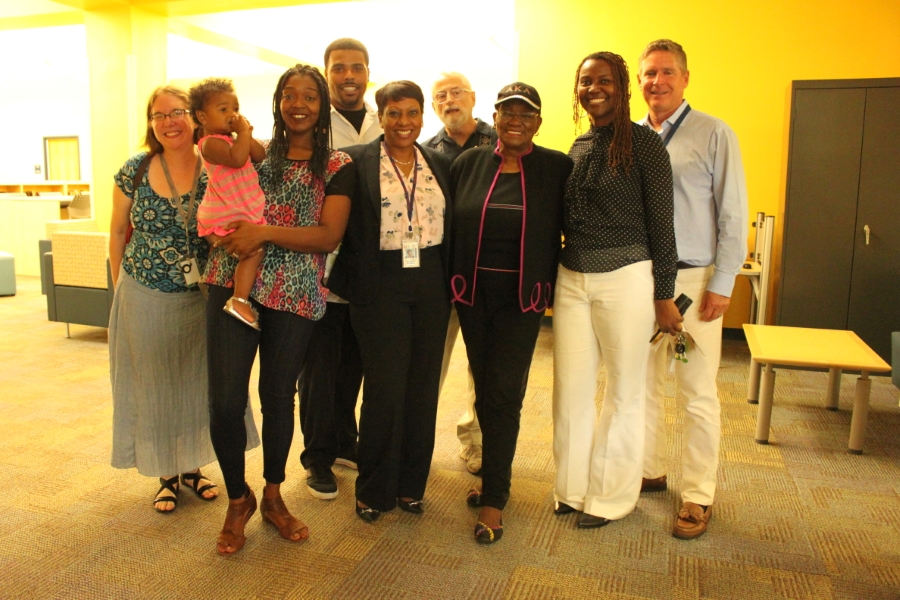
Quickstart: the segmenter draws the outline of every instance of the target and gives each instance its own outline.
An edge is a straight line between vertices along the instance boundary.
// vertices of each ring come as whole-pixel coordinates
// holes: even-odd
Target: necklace
[[[392,161],[396,163],[401,165],[408,166],[414,164],[415,161],[408,161],[404,162],[397,159],[391,158]]]

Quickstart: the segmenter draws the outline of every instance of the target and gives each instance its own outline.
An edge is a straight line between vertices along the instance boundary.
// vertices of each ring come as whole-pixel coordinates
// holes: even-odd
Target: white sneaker
[[[461,459],[466,461],[467,470],[471,473],[476,475],[480,473],[482,467],[483,445],[474,445],[465,446],[461,447],[459,455]]]

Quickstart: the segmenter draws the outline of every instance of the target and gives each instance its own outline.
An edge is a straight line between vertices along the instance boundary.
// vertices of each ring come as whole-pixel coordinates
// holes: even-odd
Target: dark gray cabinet
[[[793,82],[789,160],[778,313],[775,321],[780,325],[853,330],[883,358],[890,362],[890,332],[900,330],[900,79],[869,79],[865,80],[801,81]]]

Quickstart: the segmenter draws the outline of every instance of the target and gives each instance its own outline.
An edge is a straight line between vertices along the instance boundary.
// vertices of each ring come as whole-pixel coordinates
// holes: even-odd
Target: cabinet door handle
[[[865,224],[864,228],[865,236],[865,240],[866,245],[869,245],[870,239],[870,233],[871,231],[869,226]]]

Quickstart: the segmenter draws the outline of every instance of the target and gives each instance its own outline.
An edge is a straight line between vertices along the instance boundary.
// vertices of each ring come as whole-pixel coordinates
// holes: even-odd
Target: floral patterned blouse
[[[350,157],[342,151],[332,151],[329,161],[324,185],[315,185],[307,160],[289,160],[280,181],[276,182],[269,156],[257,166],[260,184],[266,196],[264,216],[268,226],[297,227],[318,225],[326,195],[352,195],[352,187],[355,176],[352,170]],[[318,320],[324,315],[328,291],[321,283],[324,273],[326,255],[297,252],[272,244],[267,244],[264,249],[265,254],[251,296],[264,306],[276,310],[291,312],[312,320]],[[221,246],[213,250],[204,277],[206,283],[226,287],[233,287],[233,274],[238,261],[225,252],[225,248]]]
[[[412,191],[413,173],[411,169],[409,178],[404,176],[402,185],[395,169],[385,151],[385,147],[382,142],[380,160],[380,181],[382,208],[380,242],[380,250],[399,250],[404,235],[409,229],[409,222],[404,185],[408,191]],[[445,197],[436,179],[420,151],[416,148],[416,158],[418,169],[412,220],[413,232],[419,235],[419,248],[442,244],[444,231]]]
[[[150,186],[148,178],[149,168],[145,171],[136,188],[133,180],[140,163],[147,153],[141,152],[130,158],[115,176],[115,183],[132,202],[130,213],[130,221],[134,231],[124,250],[123,265],[125,272],[146,287],[163,292],[185,292],[198,290],[196,285],[186,286],[178,264],[186,252],[186,239],[183,220],[178,207],[180,202],[186,205],[190,198],[190,192],[177,199],[160,197]],[[197,235],[196,207],[188,225],[190,247],[197,260],[200,270],[204,268],[208,251],[208,243]],[[199,205],[206,190],[207,177],[204,170],[200,176],[194,204]]]

